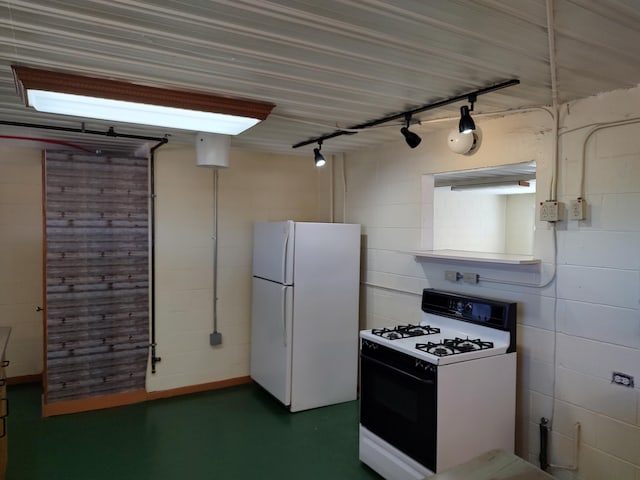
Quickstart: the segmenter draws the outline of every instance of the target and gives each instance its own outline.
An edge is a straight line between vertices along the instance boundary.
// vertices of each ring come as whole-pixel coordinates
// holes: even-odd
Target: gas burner
[[[468,339],[470,338],[462,339],[457,337],[454,339],[445,339],[444,343],[462,352],[467,352],[477,350],[481,350],[491,348],[493,348],[493,342],[487,341],[483,341],[480,339]]]
[[[433,334],[440,333],[440,329],[426,325],[400,325],[391,329],[387,328],[375,329],[371,330],[373,334],[389,340],[395,340],[404,338],[415,337]]]
[[[428,342],[425,344],[420,343],[416,344],[416,349],[441,357],[485,349],[493,348],[493,342],[483,341],[480,339],[462,339],[457,337],[454,339],[446,339],[439,343]]]
[[[427,342],[426,344],[420,343],[416,343],[416,349],[421,350],[426,352],[440,357],[445,356],[452,355],[456,353],[455,349],[452,347],[443,343],[439,343]]]

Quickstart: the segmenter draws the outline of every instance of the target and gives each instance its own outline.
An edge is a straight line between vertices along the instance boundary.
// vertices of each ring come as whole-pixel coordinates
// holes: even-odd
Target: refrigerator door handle
[[[287,277],[287,253],[289,246],[289,242],[291,231],[288,222],[287,225],[287,229],[285,239],[283,244],[282,261],[282,282],[287,283],[290,281]]]
[[[286,326],[287,322],[287,288],[283,286],[282,290],[283,294],[282,296],[283,306],[283,344],[286,348],[287,344],[287,330]]]

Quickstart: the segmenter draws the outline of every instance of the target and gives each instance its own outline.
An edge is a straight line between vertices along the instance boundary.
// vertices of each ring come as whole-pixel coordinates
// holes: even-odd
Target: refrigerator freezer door
[[[251,377],[266,390],[287,406],[291,404],[291,364],[293,287],[253,277],[252,306],[251,357]]]
[[[288,285],[293,284],[294,222],[290,221],[282,222],[259,222],[254,225],[253,248],[253,276]]]

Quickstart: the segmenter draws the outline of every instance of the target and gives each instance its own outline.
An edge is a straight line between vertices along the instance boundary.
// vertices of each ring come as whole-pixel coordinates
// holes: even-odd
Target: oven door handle
[[[435,378],[429,379],[421,378],[411,374],[396,367],[387,364],[379,360],[370,357],[364,354],[361,354],[361,358],[370,362],[374,363],[379,366],[385,368],[403,376],[408,377],[418,382],[428,385],[435,385]]]

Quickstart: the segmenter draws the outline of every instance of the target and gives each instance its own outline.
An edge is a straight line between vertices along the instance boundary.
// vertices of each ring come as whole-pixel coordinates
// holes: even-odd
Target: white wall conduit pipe
[[[218,296],[217,292],[218,282],[217,274],[218,270],[218,202],[219,192],[218,182],[219,176],[218,168],[226,168],[229,164],[229,159],[230,137],[226,135],[213,134],[209,133],[199,133],[196,137],[196,162],[198,166],[213,167],[213,193],[214,197],[213,214],[213,235],[212,233],[213,247],[213,331],[210,335],[210,345],[214,346],[222,344],[222,335],[218,330],[218,323],[217,306]]]

